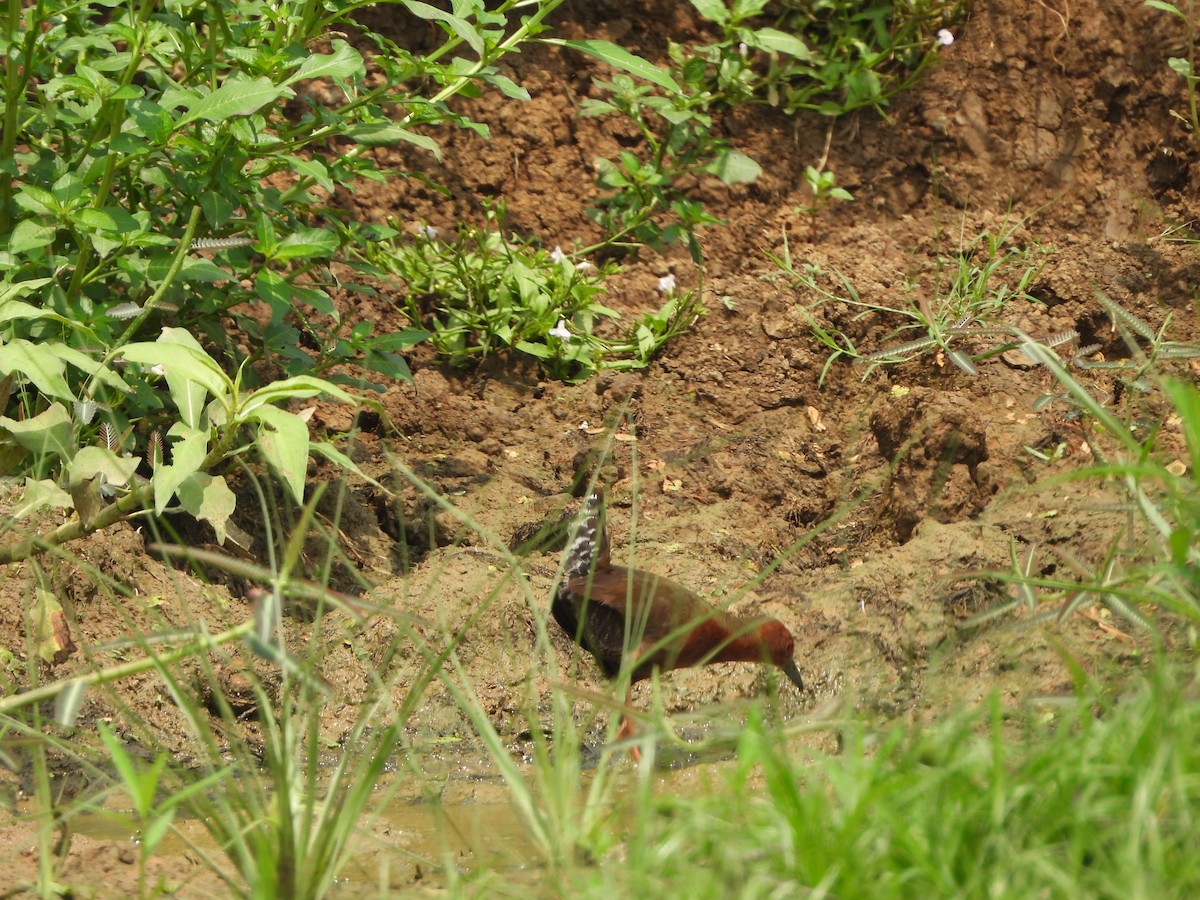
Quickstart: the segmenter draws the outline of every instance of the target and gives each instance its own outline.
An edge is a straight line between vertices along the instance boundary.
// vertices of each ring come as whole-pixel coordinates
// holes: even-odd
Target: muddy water
[[[332,892],[334,898],[426,888],[436,891],[473,872],[486,871],[520,883],[523,873],[536,880],[543,858],[506,786],[498,776],[483,776],[474,760],[462,768],[475,774],[449,779],[442,787],[443,800],[431,802],[400,794],[359,823],[358,844]],[[653,794],[693,795],[709,791],[728,765],[728,753],[697,755],[677,751],[660,756],[649,787]],[[200,820],[177,815],[175,825],[156,850],[154,859],[177,872],[194,870],[203,855],[220,862],[221,854]],[[116,848],[117,856],[132,867],[140,850],[127,810],[114,806],[98,812],[79,815],[72,819],[74,835]],[[619,811],[638,794],[639,772],[634,764],[624,759],[614,762],[616,780],[608,802]],[[214,885],[206,873],[183,885],[178,896],[208,896]],[[383,780],[378,787],[380,794],[394,793],[395,785]],[[595,771],[581,774],[585,793]],[[535,774],[525,766],[521,775],[531,784]],[[618,822],[626,815],[618,811]]]

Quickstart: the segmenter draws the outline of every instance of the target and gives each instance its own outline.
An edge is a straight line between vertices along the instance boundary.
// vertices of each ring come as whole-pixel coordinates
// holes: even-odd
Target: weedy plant
[[[534,242],[504,232],[505,206],[488,207],[484,226],[460,225],[453,237],[444,241],[431,228],[409,236],[394,227],[364,250],[360,270],[399,280],[398,290],[405,313],[449,364],[463,366],[503,350],[514,350],[537,359],[551,377],[566,381],[582,381],[601,370],[643,368],[666,342],[689,327],[700,313],[700,289],[670,294],[662,308],[639,319],[626,338],[605,338],[596,330],[602,319],[619,320],[620,313],[599,303],[606,280],[619,270],[615,263],[592,264],[589,260],[567,255],[559,247],[549,252]]]
[[[1197,33],[1194,0],[1188,0],[1182,10],[1179,5],[1161,0],[1144,0],[1145,6],[1167,13],[1177,18],[1182,24],[1184,45],[1187,53],[1186,57],[1168,57],[1168,66],[1183,79],[1186,86],[1187,114],[1182,114],[1175,110],[1171,110],[1171,115],[1178,119],[1191,134],[1194,140],[1200,140],[1200,112],[1198,112],[1197,87],[1200,83],[1200,77],[1195,68],[1195,54]]]
[[[185,592],[165,604],[148,604],[127,586],[92,571],[97,598],[134,636],[110,644],[85,646],[87,663],[65,678],[40,682],[34,673],[29,691],[0,699],[0,736],[21,736],[20,756],[31,758],[36,780],[46,783],[29,815],[38,821],[46,854],[38,891],[51,892],[80,815],[97,813],[129,823],[139,849],[139,897],[172,887],[148,884],[145,865],[169,833],[233,896],[318,898],[327,894],[358,847],[354,838],[370,828],[373,816],[405,782],[402,776],[384,784],[382,774],[396,769],[407,722],[458,638],[435,628],[423,637],[412,630],[412,620],[397,609],[347,604],[343,595],[294,577],[304,545],[319,533],[334,554],[340,505],[336,503],[329,533],[313,516],[318,497],[313,496],[274,567],[269,569],[188,547],[159,546],[189,561],[228,570],[272,587],[260,592],[251,618],[232,607],[227,619],[207,622],[224,629],[214,633],[186,624],[213,615],[189,609]],[[365,664],[361,684],[332,685],[319,674],[330,646],[359,645],[361,615],[392,617],[403,640],[419,646],[428,663],[405,672],[402,685],[384,662],[377,668]],[[119,687],[131,674],[155,674],[188,733],[189,753],[182,756],[164,746],[162,732],[126,701]],[[82,792],[55,795],[49,788],[51,754],[89,774]],[[333,699],[353,705],[355,718],[341,746],[324,737],[322,714]],[[299,596],[309,601],[315,624],[300,636],[284,622],[283,600]],[[98,715],[94,700],[116,714],[113,727],[100,726],[99,742],[84,721]],[[208,833],[210,841],[197,843],[178,823],[184,816]],[[221,672],[237,672],[244,689],[232,698]],[[160,622],[150,630],[130,612],[138,608]],[[86,570],[84,563],[63,551],[61,564]],[[48,700],[55,704],[53,721],[41,712]],[[270,533],[270,516],[259,486],[264,518]],[[358,659],[372,660],[370,652],[357,650]]]
[[[657,248],[683,240],[697,263],[703,259],[697,231],[721,222],[692,197],[694,180],[707,174],[729,184],[756,181],[760,166],[720,137],[719,115],[729,108],[763,102],[790,112],[809,108],[834,117],[868,105],[881,110],[891,96],[910,85],[936,57],[940,42],[934,33],[961,20],[965,12],[964,3],[933,0],[903,5],[880,1],[869,5],[841,0],[785,5],[769,14],[766,0],[691,0],[699,14],[720,28],[722,37],[712,44],[691,46],[670,43],[671,66],[667,71],[644,65],[634,68],[619,54],[595,41],[589,52],[642,78],[639,82],[625,75],[594,82],[604,98],[588,98],[581,106],[582,116],[623,116],[635,126],[645,142],[642,151],[624,150],[614,159],[596,158],[597,183],[603,192],[590,213],[612,243],[630,242]],[[834,186],[832,173],[813,172],[816,203],[849,198],[848,192]]]
[[[798,210],[807,213],[814,227],[817,218],[822,210],[831,200],[835,200],[848,202],[853,200],[853,195],[844,188],[837,186],[835,173],[830,170],[822,169],[812,166],[806,166],[803,178],[811,192],[812,198],[808,206],[802,207]]]
[[[373,236],[368,228],[342,222],[326,201],[339,187],[384,175],[369,148],[403,142],[438,154],[437,142],[413,129],[450,124],[486,130],[447,108],[449,97],[491,86],[512,97],[526,96],[494,63],[536,35],[561,0],[534,3],[506,0],[489,11],[474,6],[455,16],[413,0],[397,5],[443,31],[443,42],[423,56],[407,51],[352,20],[360,3],[225,4],[179,8],[143,3],[121,6],[88,0],[63,7],[9,3],[0,21],[3,61],[0,202],[0,376],[0,449],[7,472],[22,466],[42,482],[66,470],[72,502],[81,502],[79,529],[100,528],[134,511],[151,495],[159,514],[174,499],[215,523],[228,515],[231,497],[208,472],[241,449],[242,429],[298,497],[309,449],[304,423],[273,404],[322,392],[350,400],[332,385],[345,376],[312,377],[350,359],[391,378],[409,376],[399,351],[424,334],[374,335],[369,325],[341,322],[329,293],[332,263]],[[126,451],[151,458],[151,485],[142,484]],[[42,483],[28,503],[68,505]],[[370,57],[339,36],[351,29],[376,49]],[[93,492],[97,489],[120,498],[100,513]],[[263,386],[264,373],[282,370],[283,381]],[[27,546],[3,551],[5,560],[27,553]],[[136,378],[116,364],[142,366]],[[269,316],[250,308],[265,303]]]
[[[816,294],[818,301],[801,309],[819,341],[832,350],[823,371],[822,381],[833,361],[844,356],[865,362],[864,380],[879,366],[908,362],[927,354],[936,354],[938,361],[948,360],[966,374],[979,374],[975,363],[1014,348],[1013,331],[999,320],[1007,304],[1018,299],[1037,301],[1027,292],[1040,271],[1045,248],[1023,249],[1008,244],[1013,228],[998,235],[985,231],[964,245],[961,251],[949,260],[940,256],[930,299],[923,294],[904,308],[891,308],[862,300],[840,272],[833,272],[834,287],[825,286],[830,276],[817,264],[794,265],[786,241],[783,256],[768,255],[796,287]],[[921,336],[869,353],[861,353],[845,333],[820,324],[817,312],[827,306],[861,309],[848,320],[853,324],[871,315],[901,318],[908,321],[891,330],[889,337],[905,337],[914,332]],[[907,286],[910,294],[920,290],[916,285]],[[1015,283],[1009,280],[1015,270]]]
[[[1053,403],[1066,404],[1081,420],[1077,433],[1095,463],[1057,476],[1057,481],[1093,483],[1112,495],[1125,522],[1113,538],[1102,559],[1092,564],[1059,547],[1049,550],[1064,574],[1039,577],[1033,573],[1046,568],[1036,564],[1032,547],[1022,562],[1014,555],[1012,571],[988,575],[1017,586],[1011,602],[985,614],[988,618],[1022,604],[1036,613],[1049,605],[1060,617],[1097,602],[1141,629],[1152,625],[1142,610],[1156,605],[1195,621],[1200,619],[1200,543],[1200,481],[1200,395],[1191,379],[1162,371],[1173,360],[1200,358],[1200,344],[1167,341],[1165,335],[1170,318],[1157,330],[1100,291],[1097,297],[1127,349],[1128,358],[1109,361],[1060,357],[1051,348],[1021,335],[1020,348],[1027,357],[1049,369],[1061,390],[1038,398],[1038,409]],[[1117,373],[1122,396],[1119,402],[1084,381],[1086,373],[1098,370]],[[1168,435],[1177,429],[1183,445],[1167,442]],[[1168,458],[1182,449],[1182,457]]]
[[[805,109],[834,117],[866,106],[882,111],[888,100],[914,83],[935,58],[942,42],[937,32],[958,25],[965,17],[967,4],[958,0],[920,0],[904,3],[881,0],[864,4],[853,0],[820,0],[814,3],[789,0],[769,7],[768,0],[692,0],[692,5],[723,32],[713,44],[671,48],[676,66],[689,72],[689,81],[707,87],[708,102],[732,106],[762,102],[789,112]]]

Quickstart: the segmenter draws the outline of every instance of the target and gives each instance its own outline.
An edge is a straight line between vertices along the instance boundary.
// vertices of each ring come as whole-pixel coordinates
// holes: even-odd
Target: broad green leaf
[[[46,345],[63,361],[107,386],[126,393],[132,393],[133,389],[113,370],[87,354],[60,342],[53,342]]]
[[[504,95],[510,98],[526,101],[531,99],[529,91],[506,76],[496,73],[481,76],[483,80],[499,88]]]
[[[275,247],[271,255],[273,259],[281,260],[329,255],[338,248],[338,240],[335,235],[323,229],[310,228],[298,231],[288,235]]]
[[[184,421],[192,428],[199,427],[207,393],[220,400],[227,401],[233,387],[228,378],[185,329],[165,328],[156,342],[139,342],[127,345],[119,351],[128,360],[153,366],[161,366],[167,380],[170,394]]]
[[[757,48],[768,51],[783,53],[803,61],[812,61],[812,54],[808,46],[799,37],[771,28],[764,28],[753,31],[752,36],[748,42]]]
[[[27,477],[25,481],[25,488],[20,499],[7,515],[12,519],[18,520],[31,513],[47,508],[70,509],[72,505],[71,497],[51,479],[37,481]]]
[[[519,350],[532,356],[542,359],[550,358],[554,356],[554,352],[545,344],[536,343],[525,341],[520,341],[514,346]]]
[[[730,19],[729,9],[723,0],[690,0],[693,7],[705,18],[717,24],[726,24]]]
[[[10,237],[8,249],[12,254],[20,254],[49,245],[53,242],[57,231],[56,226],[46,224],[30,219],[25,219],[17,224]]]
[[[343,40],[335,40],[333,44],[334,54],[309,54],[297,71],[283,83],[289,85],[301,80],[319,78],[327,78],[335,80],[341,80],[364,73],[365,68],[362,56]]]
[[[182,482],[177,491],[180,502],[186,511],[195,518],[209,522],[213,527],[219,544],[223,545],[227,536],[226,525],[235,508],[236,498],[223,477],[200,472],[196,472]]]
[[[49,278],[40,278],[0,285],[0,304],[6,304],[17,297],[22,296],[52,283],[53,279]],[[70,321],[60,317],[61,321]]]
[[[426,150],[440,160],[442,156],[440,147],[435,140],[427,136],[418,134],[398,126],[382,124],[364,124],[348,128],[345,133],[348,138],[367,146],[387,146],[403,141]]]
[[[52,215],[58,213],[58,202],[50,191],[33,184],[22,184],[19,190],[13,198],[16,205],[21,208],[38,215]]]
[[[5,301],[0,297],[0,322],[5,322],[13,320],[50,320],[73,326],[77,323],[69,319],[42,307],[36,307],[30,304],[19,301]]]
[[[571,40],[548,38],[544,42],[574,49],[589,55],[609,65],[664,88],[676,94],[681,93],[679,86],[667,72],[616,44],[602,40]]]
[[[92,479],[99,474],[103,474],[107,483],[118,486],[124,486],[128,484],[139,464],[139,459],[132,457],[119,457],[109,447],[89,446],[80,449],[75,455],[67,469],[69,482],[73,484]]]
[[[170,113],[158,104],[147,100],[132,100],[126,105],[134,124],[143,134],[147,142],[155,145],[165,143],[172,131],[172,119]]]
[[[48,344],[34,344],[24,339],[17,338],[0,347],[0,374],[7,375],[15,372],[31,382],[46,396],[64,400],[74,399],[74,395],[64,377],[65,366],[63,361]]]
[[[182,423],[175,423],[168,432],[168,439],[179,438],[169,444],[171,463],[157,466],[152,477],[156,515],[161,515],[182,484],[190,477],[198,472],[208,452],[209,432],[192,428]]]
[[[304,399],[323,393],[343,402],[354,404],[358,402],[354,396],[327,381],[313,376],[300,375],[271,383],[256,391],[242,402],[238,410],[243,417],[250,417],[260,406],[290,399]]]
[[[227,81],[210,94],[191,104],[187,110],[175,123],[175,131],[198,120],[219,123],[233,117],[248,115],[283,96],[291,96],[291,89],[276,86],[266,76],[250,81]]]
[[[31,418],[19,421],[0,416],[0,428],[7,430],[18,444],[33,453],[40,455],[50,453],[68,461],[73,456],[75,448],[73,435],[74,431],[70,415],[65,406],[56,402],[43,412]]]
[[[727,185],[754,182],[761,173],[761,167],[753,159],[737,150],[726,150],[706,166],[705,170],[716,176]]]
[[[478,56],[483,57],[485,53],[485,44],[477,30],[466,20],[418,0],[400,0],[413,14],[423,19],[443,22],[449,27],[451,31],[471,47]]]
[[[303,503],[303,495],[309,455],[309,435],[306,423],[296,415],[273,406],[266,405],[257,408],[249,418],[256,419],[264,425],[255,442],[264,458],[286,483],[297,503]]]
[[[292,171],[303,178],[310,178],[317,184],[331,193],[335,190],[335,184],[330,176],[328,166],[320,159],[304,159],[294,156],[288,156]]]

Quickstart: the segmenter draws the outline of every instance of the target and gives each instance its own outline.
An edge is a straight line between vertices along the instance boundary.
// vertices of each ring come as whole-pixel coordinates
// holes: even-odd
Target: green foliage
[[[884,0],[866,6],[856,0],[788,3],[770,19],[765,0],[691,0],[699,14],[720,28],[721,38],[712,44],[687,47],[670,43],[670,68],[665,72],[605,41],[555,41],[590,54],[627,73],[594,82],[604,98],[588,98],[581,106],[581,116],[617,116],[632,122],[644,141],[640,150],[622,150],[615,159],[596,158],[597,184],[602,192],[590,213],[610,242],[630,242],[658,249],[682,240],[697,263],[703,259],[697,231],[722,222],[693,197],[695,181],[713,175],[726,184],[753,182],[761,167],[720,137],[720,112],[749,103],[767,103],[790,112],[808,108],[836,116],[868,105],[880,110],[891,96],[910,85],[937,55],[936,30],[962,20],[965,5],[959,0],[926,0],[901,7]],[[814,192],[814,214],[829,199],[850,199],[848,192],[834,186],[832,174],[810,170],[808,176]]]
[[[912,84],[938,55],[937,30],[958,25],[965,17],[967,4],[961,0],[917,0],[900,4],[891,0],[788,0],[770,7],[766,0],[691,0],[693,7],[722,31],[715,43],[688,47],[671,45],[674,67],[708,105],[736,106],[762,102],[789,112],[805,109],[834,117],[867,106],[881,111],[889,99]]]
[[[232,500],[207,473],[232,451],[241,426],[256,430],[254,444],[298,497],[310,445],[302,422],[274,405],[276,401],[331,391],[333,380],[374,387],[339,373],[319,382],[311,377],[351,361],[390,378],[410,377],[399,352],[425,336],[419,332],[376,335],[368,323],[341,320],[333,303],[331,265],[373,238],[369,228],[340,222],[327,198],[361,180],[386,177],[368,148],[406,143],[438,155],[429,128],[447,124],[487,131],[445,106],[450,97],[491,86],[511,97],[527,97],[494,63],[542,30],[542,21],[562,0],[465,5],[451,14],[415,0],[397,5],[443,31],[443,41],[426,54],[417,55],[355,23],[356,1],[164,5],[85,0],[67,5],[9,3],[0,20],[0,102],[0,414],[0,471],[32,471],[47,492],[62,474],[85,527],[98,527],[137,509],[136,474],[116,451],[153,454],[152,436],[166,431],[168,462],[154,473],[155,511],[173,499],[212,522],[220,534]],[[95,487],[130,498],[100,520]],[[143,364],[143,376],[165,364],[166,378],[130,378],[117,364]],[[285,381],[248,394],[266,374],[281,371]],[[351,31],[375,48],[369,57],[343,37]],[[225,419],[201,409],[211,397]]]
[[[152,439],[148,461],[152,474],[148,479],[136,473],[141,460],[122,454],[119,432],[107,424],[100,429],[106,437],[100,444],[79,445],[80,430],[63,404],[56,401],[38,415],[21,421],[0,416],[0,425],[20,449],[66,474],[71,500],[79,519],[42,539],[53,545],[110,524],[146,505],[161,515],[174,500],[193,517],[208,521],[222,544],[236,500],[224,477],[210,472],[230,458],[252,448],[284,483],[297,503],[303,502],[304,484],[310,454],[316,452],[353,471],[355,464],[331,446],[310,441],[305,419],[275,404],[324,394],[351,403],[354,398],[338,387],[312,376],[299,375],[250,391],[243,390],[239,379],[231,379],[187,330],[166,327],[156,342],[131,342],[117,349],[120,358],[141,368],[139,382],[154,391],[161,382],[175,411],[164,441]],[[18,515],[49,505],[65,505],[53,478],[31,484]],[[28,555],[32,545],[20,544],[0,548],[0,563]],[[120,498],[109,507],[102,507],[102,496]],[[53,352],[35,346],[42,355]],[[164,462],[164,448],[171,461]]]
[[[806,212],[814,222],[822,210],[830,200],[836,200],[848,202],[853,200],[852,194],[844,188],[837,186],[835,173],[829,170],[821,170],[812,166],[806,166],[804,174],[804,180],[812,192],[812,199],[808,207],[802,207],[801,211]]]
[[[1165,372],[1171,361],[1200,358],[1200,343],[1179,343],[1165,340],[1166,323],[1157,331],[1100,292],[1097,296],[1129,350],[1129,359],[1102,361],[1060,357],[1053,349],[1022,334],[1019,345],[1026,356],[1049,370],[1061,390],[1040,397],[1034,407],[1041,410],[1052,403],[1067,404],[1071,414],[1090,425],[1080,430],[1094,464],[1065,473],[1063,479],[1090,483],[1090,493],[1112,492],[1126,512],[1124,528],[1109,542],[1102,559],[1091,564],[1059,548],[1050,548],[1064,574],[1036,575],[1056,568],[1038,567],[1033,546],[1021,562],[1014,556],[1012,571],[988,574],[1018,587],[1011,602],[985,615],[992,616],[1018,605],[1058,607],[1060,617],[1097,601],[1139,627],[1151,627],[1144,611],[1156,605],[1200,622],[1200,543],[1200,488],[1196,465],[1200,460],[1200,394],[1190,380]],[[1111,408],[1112,398],[1082,380],[1083,374],[1093,369],[1118,373],[1116,383],[1123,385],[1120,408]],[[1170,458],[1181,448],[1162,439],[1176,424],[1181,434],[1185,458]]]
[[[644,149],[639,153],[623,149],[616,159],[596,158],[597,184],[604,192],[589,214],[605,232],[607,242],[630,241],[657,249],[683,240],[696,263],[704,258],[696,234],[701,227],[722,223],[688,195],[680,184],[686,179],[712,174],[727,184],[754,181],[760,172],[759,165],[714,134],[713,117],[701,109],[687,86],[661,93],[620,73],[610,81],[596,80],[597,87],[608,94],[606,99],[587,98],[581,106],[580,115],[594,117],[618,114],[632,121],[644,139]]]
[[[1188,113],[1184,115],[1172,109],[1171,114],[1185,125],[1195,140],[1200,140],[1200,106],[1198,106],[1197,93],[1200,77],[1196,70],[1195,59],[1196,40],[1197,36],[1194,0],[1187,0],[1185,11],[1177,5],[1164,0],[1144,0],[1145,6],[1170,14],[1180,20],[1187,53],[1186,57],[1170,57],[1167,65],[1185,81],[1188,106]]]
[[[1200,837],[1200,781],[1194,775],[1200,762],[1200,712],[1193,675],[1164,661],[1166,671],[1152,674],[1135,694],[1115,701],[1094,684],[1083,684],[1078,697],[1013,710],[995,700],[932,725],[900,727],[876,734],[855,723],[839,724],[840,751],[834,755],[799,749],[757,722],[741,736],[736,766],[694,797],[666,791],[635,812],[619,859],[572,871],[567,893],[574,897],[659,896],[669,893],[700,898],[816,895],[846,897],[1077,897],[1188,896],[1200,889],[1200,868],[1191,849]]]
[[[363,249],[361,271],[399,278],[403,309],[415,327],[413,333],[427,337],[441,356],[454,366],[467,365],[507,348],[536,358],[552,378],[581,382],[599,370],[644,367],[667,340],[686,329],[698,313],[698,290],[676,297],[672,291],[662,309],[643,317],[625,339],[607,339],[596,333],[601,319],[619,319],[619,313],[599,303],[605,280],[619,270],[612,262],[595,265],[586,260],[570,258],[557,247],[553,252],[504,231],[504,205],[489,210],[485,226],[460,225],[452,239],[444,241],[426,227],[416,237],[404,237],[396,228]]]
[[[997,235],[984,231],[951,257],[938,257],[939,272],[932,287],[932,298],[921,296],[899,309],[863,301],[839,272],[832,287],[827,287],[828,275],[816,264],[804,264],[797,269],[785,247],[784,256],[768,255],[796,287],[816,294],[818,300],[802,310],[819,341],[832,350],[824,371],[839,357],[849,357],[867,362],[864,380],[878,365],[892,365],[911,361],[931,352],[945,358],[966,374],[979,374],[975,362],[1014,348],[1012,330],[998,320],[1006,305],[1015,299],[1034,300],[1027,292],[1043,265],[1036,257],[1046,252],[1044,248],[1023,249],[1009,244],[1014,228]],[[919,336],[868,354],[861,354],[848,336],[821,324],[816,311],[829,304],[862,310],[851,318],[852,323],[871,315],[908,320],[890,331],[888,338],[905,337],[914,332]],[[909,295],[922,288],[910,284]]]

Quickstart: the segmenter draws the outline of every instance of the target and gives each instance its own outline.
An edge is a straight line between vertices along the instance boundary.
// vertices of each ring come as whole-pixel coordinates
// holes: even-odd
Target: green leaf
[[[308,398],[323,393],[343,402],[354,404],[358,402],[354,396],[329,382],[313,376],[301,375],[271,383],[256,391],[240,404],[239,413],[244,418],[252,417],[255,412],[264,405],[275,403],[283,400]]]
[[[130,361],[162,367],[167,380],[170,394],[184,421],[192,428],[199,427],[207,393],[226,403],[232,391],[232,384],[220,368],[185,329],[164,328],[158,340],[154,342],[138,342],[121,347],[118,352]]]
[[[506,76],[496,73],[482,76],[483,80],[497,87],[506,96],[512,99],[527,101],[531,99],[530,95],[527,89],[516,83]]]
[[[403,141],[426,150],[440,160],[442,156],[440,147],[435,140],[424,135],[420,135],[398,126],[381,123],[377,124],[364,124],[348,128],[345,133],[348,138],[367,146],[387,146]]]
[[[57,231],[56,226],[46,224],[30,219],[25,219],[17,224],[10,237],[8,249],[12,254],[20,254],[49,245],[53,242]]]
[[[97,360],[79,350],[59,342],[50,342],[45,345],[61,360],[107,386],[128,394],[133,393],[133,389],[115,372]]]
[[[207,431],[192,428],[181,422],[172,426],[167,435],[168,439],[180,438],[169,445],[171,463],[158,466],[155,470],[152,481],[154,489],[156,515],[161,515],[182,484],[199,470],[208,453],[209,435]]]
[[[198,120],[219,123],[233,117],[248,115],[283,96],[291,96],[293,92],[289,88],[277,87],[266,76],[250,81],[227,81],[210,94],[189,105],[188,109],[175,123],[175,131]]]
[[[5,301],[0,298],[0,323],[15,320],[50,320],[73,326],[77,326],[74,321],[42,307],[38,307],[19,301]]]
[[[170,113],[158,104],[147,100],[132,100],[127,104],[127,108],[134,123],[144,136],[147,142],[160,145],[166,142],[171,134],[173,121]]]
[[[15,298],[39,289],[52,282],[53,278],[40,278],[0,285],[0,304],[6,304]],[[63,322],[70,321],[60,316],[56,318]],[[3,313],[0,313],[0,320],[3,320]],[[51,316],[56,314],[47,313]]]
[[[256,443],[263,457],[289,487],[296,502],[302,504],[309,452],[309,435],[306,423],[296,415],[270,405],[264,405],[255,410],[249,418],[258,419],[265,427],[260,430]]]
[[[18,520],[31,513],[48,508],[69,509],[73,506],[71,497],[51,479],[36,481],[26,476],[25,488],[19,501],[7,514],[13,520]]]
[[[783,53],[803,61],[812,61],[812,54],[808,46],[799,37],[771,28],[762,28],[751,32],[751,36],[747,43],[756,48],[767,51]]]
[[[515,346],[518,350],[540,359],[546,359],[554,356],[554,352],[545,344],[529,342],[530,341],[518,341]]]
[[[65,406],[56,402],[37,416],[19,421],[0,416],[0,428],[7,430],[18,444],[33,453],[40,455],[49,453],[68,461],[73,456],[75,448],[73,423]]]
[[[227,536],[226,525],[235,508],[236,498],[222,476],[213,476],[200,472],[195,472],[182,482],[177,491],[180,502],[186,511],[196,519],[207,521],[213,526],[219,544],[223,545]]]
[[[109,447],[89,446],[80,449],[71,461],[67,469],[69,483],[76,484],[89,480],[100,474],[104,475],[107,483],[123,487],[129,483],[139,464],[139,459],[132,457],[119,457]]]
[[[333,44],[334,54],[312,54],[307,56],[297,71],[282,84],[289,85],[301,80],[319,78],[327,78],[337,81],[365,73],[365,66],[361,55],[343,40],[335,40]]]
[[[353,473],[390,497],[391,492],[383,485],[363,472],[351,458],[328,442],[310,442],[310,450],[315,454],[323,457],[338,466]]]
[[[679,86],[667,72],[640,57],[636,56],[617,44],[601,40],[571,40],[547,38],[544,42],[574,49],[591,56],[609,65],[664,88],[675,94],[681,94]]]
[[[1172,57],[1168,59],[1168,66],[1178,74],[1185,78],[1191,78],[1193,74],[1191,62],[1185,58]]]
[[[726,24],[730,19],[729,11],[723,0],[691,0],[693,7],[705,18],[717,24]]]
[[[1172,4],[1158,0],[1145,0],[1144,5],[1156,9],[1173,14],[1182,18],[1186,18],[1179,8]]]
[[[74,395],[64,376],[65,366],[63,361],[54,351],[52,346],[44,343],[34,344],[24,339],[17,338],[0,347],[0,374],[7,375],[15,372],[32,383],[46,396],[64,400],[74,399]]]
[[[722,153],[706,166],[705,170],[719,178],[723,182],[728,185],[739,183],[747,183],[755,181],[761,173],[761,167],[753,159],[737,150],[728,150]]]
[[[418,0],[402,0],[403,5],[415,15],[425,20],[438,21],[445,23],[451,31],[469,45],[476,54],[482,58],[485,54],[485,44],[477,30],[466,20]]]
[[[279,242],[270,255],[273,259],[282,260],[329,255],[338,248],[337,236],[323,229],[309,228],[292,233]]]

